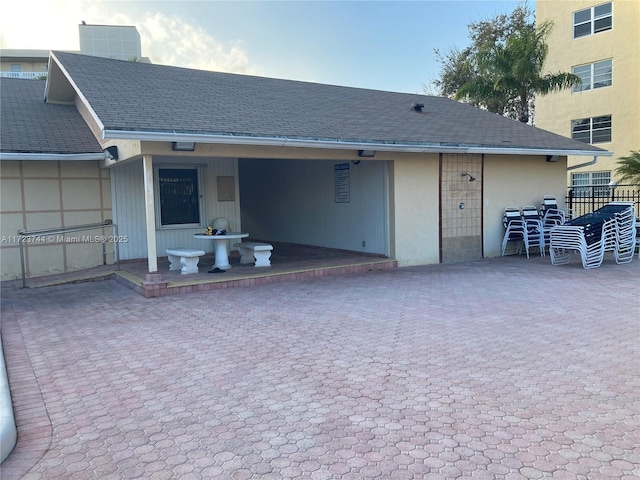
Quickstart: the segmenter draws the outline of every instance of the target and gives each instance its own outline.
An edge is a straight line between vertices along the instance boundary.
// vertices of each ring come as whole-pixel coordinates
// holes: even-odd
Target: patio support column
[[[148,259],[148,271],[150,274],[157,273],[157,257],[155,221],[154,188],[153,168],[152,159],[152,155],[146,153],[143,157],[145,207],[146,230]]]

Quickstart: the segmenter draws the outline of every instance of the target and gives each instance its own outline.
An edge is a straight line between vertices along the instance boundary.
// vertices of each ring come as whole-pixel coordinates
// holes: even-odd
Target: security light
[[[195,149],[195,142],[172,142],[172,150],[175,151],[194,151]]]

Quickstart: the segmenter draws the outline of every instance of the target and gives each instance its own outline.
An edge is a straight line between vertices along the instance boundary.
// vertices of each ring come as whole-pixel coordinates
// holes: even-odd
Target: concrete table
[[[210,240],[214,242],[215,262],[212,268],[218,268],[222,270],[226,270],[231,268],[228,256],[228,240],[244,238],[248,237],[250,233],[230,232],[224,235],[214,235],[194,234],[194,238],[206,240]]]

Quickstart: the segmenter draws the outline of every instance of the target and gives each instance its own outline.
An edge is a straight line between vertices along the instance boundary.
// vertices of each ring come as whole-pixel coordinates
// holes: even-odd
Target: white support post
[[[155,219],[154,186],[152,155],[146,153],[143,157],[145,207],[146,231],[147,240],[148,262],[148,272],[151,274],[158,272],[157,257]]]

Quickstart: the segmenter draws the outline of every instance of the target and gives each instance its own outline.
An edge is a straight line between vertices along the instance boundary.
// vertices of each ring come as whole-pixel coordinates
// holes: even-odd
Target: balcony
[[[35,79],[41,77],[46,77],[48,72],[44,71],[42,72],[0,72],[0,78],[12,78],[31,79]]]

